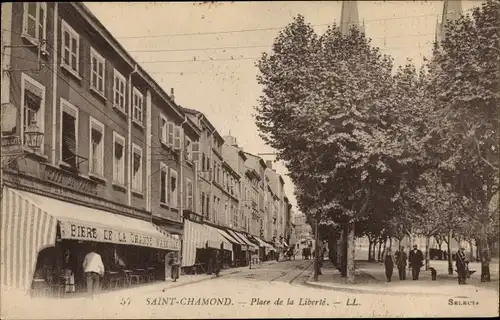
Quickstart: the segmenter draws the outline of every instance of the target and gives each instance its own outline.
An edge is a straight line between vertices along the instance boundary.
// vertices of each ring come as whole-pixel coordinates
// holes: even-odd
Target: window
[[[22,107],[23,109],[21,113],[22,123],[20,135],[21,140],[24,144],[28,143],[24,139],[24,131],[31,125],[37,125],[42,133],[44,130],[44,116],[45,94],[45,87],[35,80],[23,73],[21,75],[21,95]],[[14,125],[15,121],[13,121],[12,133],[16,133],[16,129]],[[40,152],[43,153],[43,143],[40,147]]]
[[[132,149],[132,190],[141,193],[143,192],[142,185],[142,152],[142,148],[135,144],[133,144]]]
[[[191,158],[193,162],[198,163],[200,159],[200,151],[199,142],[192,142],[191,145]]]
[[[124,112],[126,112],[126,98],[125,100],[126,92],[126,78],[115,69],[114,72],[114,82],[113,89],[114,95],[113,102],[115,107]]]
[[[217,197],[215,196],[213,196],[213,200],[212,213],[212,217],[215,222],[216,213],[216,210],[215,210],[217,206]]]
[[[61,145],[60,150],[62,164],[63,163],[73,168],[76,168],[77,164],[78,134],[78,109],[67,101],[61,98],[61,124],[60,137]]]
[[[208,194],[206,196],[206,200],[205,205],[206,203],[206,208],[205,212],[208,218],[209,214],[210,204],[210,198]]]
[[[178,192],[177,186],[178,176],[176,171],[172,169],[170,169],[170,177],[169,192],[170,196],[169,198],[170,204],[172,207],[177,208]]]
[[[134,86],[133,93],[133,109],[132,111],[133,115],[132,119],[136,122],[142,125],[143,121],[143,96],[141,92],[136,88]]]
[[[205,216],[205,194],[203,191],[201,194],[201,204],[202,212],[202,216]]]
[[[167,196],[168,187],[168,168],[164,163],[160,162],[160,202],[164,204],[168,204],[167,203],[168,194]]]
[[[167,133],[168,127],[168,121],[166,117],[164,115],[160,114],[159,121],[159,136],[161,140],[162,143],[166,144],[167,143],[168,131]]]
[[[79,34],[62,19],[62,48],[61,52],[62,56],[62,66],[66,67],[68,70],[76,76],[79,77],[78,73],[79,71]]]
[[[27,37],[29,40],[35,44],[39,44],[40,40],[46,40],[46,30],[47,14],[46,16],[47,8],[45,2],[28,2],[24,3],[23,22],[23,36]],[[47,44],[43,44],[42,49],[45,49],[46,45]]]
[[[113,161],[113,182],[120,185],[125,185],[125,144],[125,138],[124,138],[115,132],[113,132],[113,152],[114,156]]]
[[[186,178],[186,208],[192,211],[193,211],[193,183],[191,179]]]
[[[100,176],[104,176],[103,170],[104,158],[104,126],[102,123],[91,117],[90,118],[90,126],[89,124],[90,132],[90,140],[89,151],[90,165],[89,172]]]
[[[174,125],[174,145],[173,143],[174,148],[179,149],[181,148],[181,127],[176,125],[175,127]]]
[[[92,89],[96,90],[99,93],[103,95],[105,94],[104,90],[105,86],[105,59],[96,51],[91,47],[91,82],[90,84]]]
[[[185,150],[186,158],[188,161],[192,161],[192,142],[190,138],[186,136],[185,137],[185,141],[184,146]]]
[[[175,126],[173,122],[168,122],[167,125],[167,137],[168,139],[167,144],[169,145],[173,145],[174,143],[174,126]]]

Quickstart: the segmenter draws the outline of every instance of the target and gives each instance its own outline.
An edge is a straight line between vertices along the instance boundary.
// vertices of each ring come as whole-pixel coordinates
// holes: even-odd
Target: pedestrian
[[[405,280],[406,278],[406,273],[407,257],[406,253],[404,251],[404,247],[401,247],[399,251],[398,253],[397,251],[397,256],[396,261],[398,269],[399,279],[401,280]]]
[[[391,282],[391,278],[392,278],[394,264],[393,257],[391,252],[391,248],[386,248],[386,250],[384,262],[385,270],[387,281],[387,282]]]
[[[173,282],[177,282],[176,281],[179,277],[179,273],[180,263],[177,252],[175,252],[171,260],[171,277],[173,280]]]
[[[89,296],[93,298],[93,295],[100,290],[100,281],[104,274],[105,270],[103,262],[101,257],[96,251],[96,244],[93,243],[91,246],[91,250],[85,257],[83,263],[83,268],[86,279],[87,291]]]
[[[169,276],[171,279],[172,273],[172,265],[174,261],[176,252],[172,251],[167,254],[165,258],[165,280],[168,280]]]
[[[215,251],[214,266],[214,272],[217,277],[219,277],[219,274],[221,270],[222,260],[222,256],[219,250],[217,250]]]
[[[412,270],[412,276],[413,280],[419,280],[419,276],[420,270],[423,265],[423,261],[424,259],[423,254],[421,250],[419,250],[417,245],[414,245],[412,251],[410,251],[409,258],[409,263]]]
[[[468,261],[465,254],[465,248],[461,247],[456,255],[456,264],[458,275],[458,281],[459,285],[464,284],[466,284],[466,280],[468,269]]]

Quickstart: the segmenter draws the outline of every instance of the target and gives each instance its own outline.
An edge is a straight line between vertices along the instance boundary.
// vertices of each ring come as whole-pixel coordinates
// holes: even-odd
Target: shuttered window
[[[61,112],[61,161],[66,164],[75,169],[77,165],[78,135],[78,109],[67,101],[63,100],[62,99]]]

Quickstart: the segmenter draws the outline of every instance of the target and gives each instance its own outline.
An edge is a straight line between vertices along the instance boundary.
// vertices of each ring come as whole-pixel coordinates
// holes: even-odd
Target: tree
[[[393,79],[391,73],[392,61],[389,57],[380,55],[378,48],[373,48],[363,34],[354,28],[347,36],[341,34],[334,25],[321,37],[316,36],[311,26],[307,24],[302,16],[298,16],[275,40],[272,55],[264,54],[257,64],[260,71],[258,82],[263,85],[263,94],[256,109],[256,122],[265,141],[279,151],[279,156],[286,164],[293,182],[299,190],[299,207],[310,215],[326,215],[330,220],[347,226],[349,243],[348,258],[348,281],[354,282],[354,245],[355,223],[365,218],[374,203],[373,199],[391,198],[390,191],[397,189],[396,179],[400,165],[393,153],[402,153],[398,142],[393,142],[389,128],[392,115],[391,111],[396,108],[396,101],[392,100]],[[380,188],[387,188],[381,193]]]
[[[434,114],[434,130],[430,135],[434,141],[434,146],[440,146],[433,151],[440,161],[440,168],[444,182],[451,184],[455,192],[460,195],[457,200],[462,207],[479,226],[479,243],[482,255],[482,281],[489,281],[489,259],[488,231],[492,220],[492,214],[489,207],[492,198],[499,191],[499,153],[500,147],[499,126],[500,94],[498,90],[500,83],[500,72],[498,68],[500,61],[500,37],[498,33],[500,4],[499,0],[489,0],[479,8],[475,8],[471,16],[463,16],[455,22],[449,22],[444,41],[436,47],[429,65],[430,83],[428,90],[429,95],[435,98],[435,104],[438,108]]]

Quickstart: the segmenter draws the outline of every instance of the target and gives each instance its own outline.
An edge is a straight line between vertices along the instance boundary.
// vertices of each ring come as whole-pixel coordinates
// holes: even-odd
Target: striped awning
[[[45,248],[50,247],[55,245],[57,223],[57,219],[52,216],[11,188],[4,187],[3,192],[1,223],[1,282],[2,286],[29,290],[35,271],[38,253]]]
[[[180,240],[157,229],[154,224],[149,221],[128,217],[67,202],[20,190],[15,191],[24,198],[28,199],[59,221],[62,239],[78,240],[138,246],[169,250],[180,250]]]
[[[224,237],[231,242],[239,245],[243,244],[245,243],[240,243],[242,242],[236,239],[227,232],[221,229],[218,229],[217,227],[217,231]]]
[[[4,286],[28,290],[31,286],[39,252],[45,248],[55,246],[57,227],[58,223],[61,231],[61,239],[68,239],[121,244],[172,250],[180,250],[180,240],[161,232],[150,222],[114,214],[50,198],[40,195],[20,190],[4,187],[3,194],[1,224],[1,282]]]
[[[249,241],[246,237],[246,236],[236,231],[232,230],[227,230],[232,233],[231,234],[235,235],[237,239],[239,239],[247,246],[248,250],[258,250],[258,246]]]
[[[197,223],[185,218],[184,223],[183,241],[182,252],[182,266],[193,266],[196,262],[196,249],[199,249],[208,247],[216,249],[220,249],[221,243],[224,249],[232,251],[232,244],[224,238],[215,228],[201,223]]]
[[[259,244],[260,247],[269,248],[267,249],[275,250],[275,248],[271,245],[269,244],[257,237],[254,237]]]

